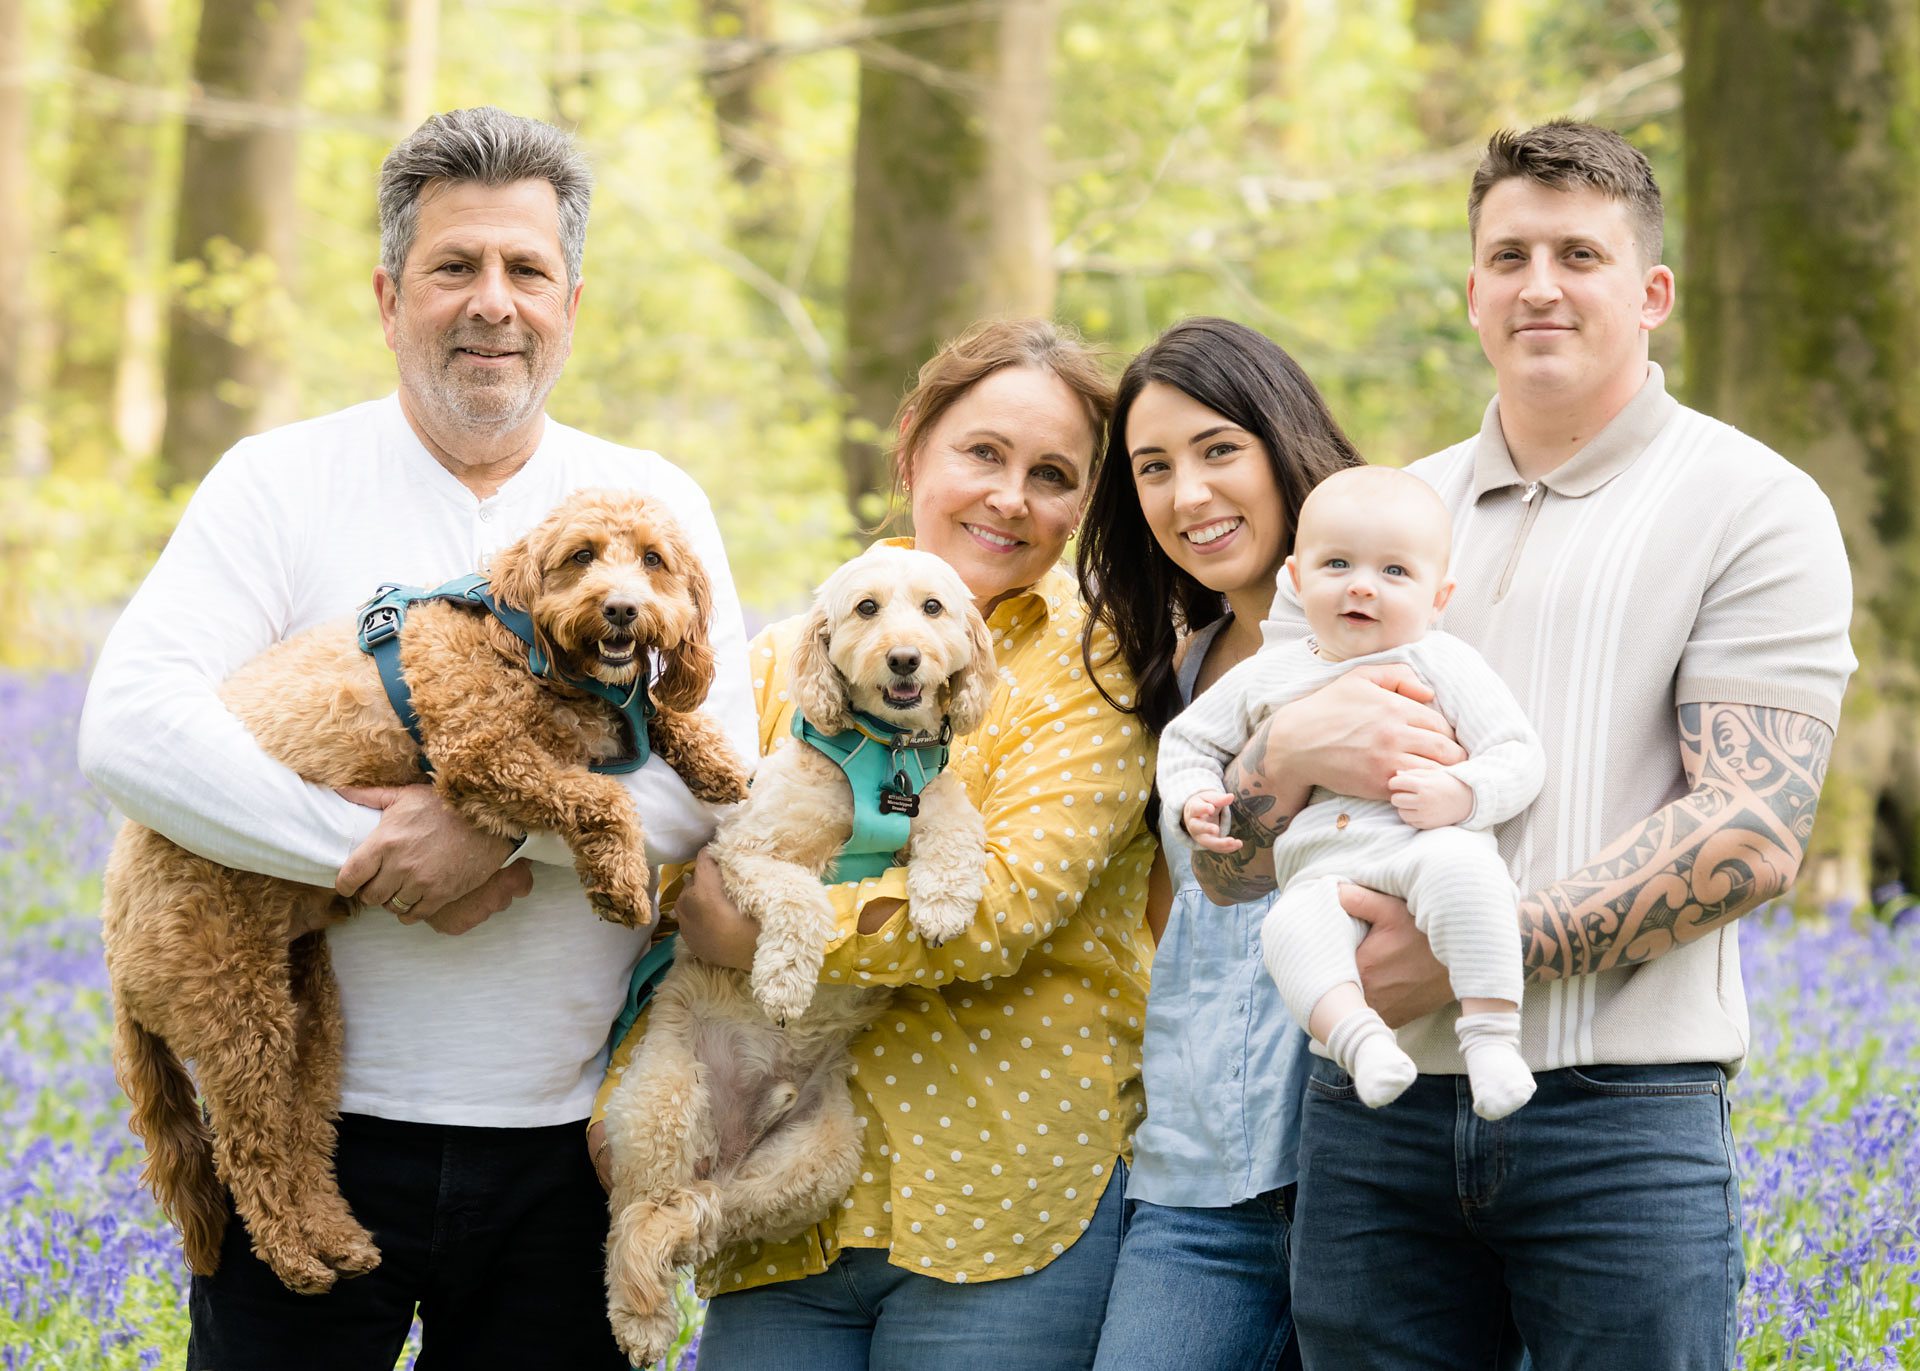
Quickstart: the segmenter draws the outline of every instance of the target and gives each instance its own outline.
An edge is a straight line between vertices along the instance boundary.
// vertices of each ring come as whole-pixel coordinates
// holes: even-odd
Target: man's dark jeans
[[[439,1126],[348,1115],[340,1120],[337,1165],[344,1197],[383,1251],[381,1266],[318,1297],[291,1293],[253,1254],[242,1222],[230,1217],[218,1273],[191,1281],[189,1371],[389,1371],[400,1355],[417,1306],[425,1334],[418,1371],[483,1371],[487,1368],[567,1367],[570,1371],[624,1371],[628,1364],[612,1339],[605,1312],[603,1248],[608,1226],[607,1207],[585,1147],[584,1122],[530,1129]]]
[[[1737,1178],[1724,1073],[1715,1065],[1595,1066],[1540,1072],[1535,1098],[1513,1115],[1492,1124],[1473,1115],[1466,1077],[1422,1076],[1397,1102],[1375,1111],[1357,1102],[1348,1076],[1328,1061],[1316,1060],[1303,1116],[1300,1187],[1292,1250],[1294,1314],[1308,1371],[1474,1371],[1514,1365],[1516,1327],[1535,1371],[1717,1371],[1732,1364],[1737,1296],[1744,1277]]]

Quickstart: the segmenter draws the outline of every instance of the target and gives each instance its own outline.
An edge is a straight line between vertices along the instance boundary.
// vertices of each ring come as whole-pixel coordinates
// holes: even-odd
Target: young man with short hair
[[[1528,975],[1521,1048],[1539,1083],[1534,1100],[1497,1123],[1475,1117],[1451,1026],[1459,1007],[1402,903],[1349,886],[1344,904],[1371,927],[1359,958],[1370,1001],[1392,1022],[1422,1075],[1394,1105],[1370,1111],[1332,1062],[1316,1061],[1303,1116],[1292,1297],[1307,1366],[1326,1368],[1494,1367],[1517,1357],[1516,1329],[1535,1368],[1729,1366],[1743,1263],[1726,1082],[1748,1049],[1735,920],[1791,884],[1803,855],[1853,659],[1847,640],[1852,589],[1832,506],[1809,477],[1761,444],[1672,400],[1647,341],[1674,308],[1674,277],[1661,262],[1660,193],[1644,157],[1613,132],[1560,121],[1493,138],[1470,191],[1469,313],[1499,384],[1478,435],[1413,466],[1454,512],[1456,591],[1442,626],[1480,649],[1514,691],[1548,750],[1548,781],[1538,801],[1501,831],[1501,850],[1520,883],[1520,937]],[[1215,898],[1239,900],[1271,885],[1271,846],[1312,786],[1376,797],[1441,724],[1410,674],[1355,675],[1277,714],[1227,773],[1238,853],[1196,855],[1195,869]],[[1299,633],[1299,607],[1281,595],[1270,630]]]

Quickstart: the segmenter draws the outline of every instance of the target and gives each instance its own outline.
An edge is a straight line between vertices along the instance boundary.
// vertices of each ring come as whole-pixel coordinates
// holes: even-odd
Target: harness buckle
[[[360,634],[363,644],[369,650],[395,637],[399,631],[402,620],[401,612],[393,605],[377,605],[366,613],[362,620]]]

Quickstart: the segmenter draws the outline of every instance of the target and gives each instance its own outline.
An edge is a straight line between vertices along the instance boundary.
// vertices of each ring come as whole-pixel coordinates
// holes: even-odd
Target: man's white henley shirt
[[[480,500],[424,448],[392,396],[241,441],[205,477],[161,557],[106,640],[90,687],[80,733],[81,768],[127,815],[190,850],[230,866],[328,887],[352,850],[375,829],[379,814],[308,783],[267,755],[216,696],[231,672],[274,643],[328,620],[345,624],[382,581],[433,586],[480,567],[576,489],[614,485],[658,498],[679,521],[713,581],[716,679],[705,707],[751,766],[757,735],[741,611],[711,508],[699,486],[660,456],[599,440],[548,419],[536,453],[495,495]],[[536,834],[533,891],[468,933],[452,938],[372,908],[328,932],[348,1024],[341,1110],[399,1120],[471,1126],[534,1127],[586,1119],[603,1069],[605,1040],[644,937],[594,917],[558,838]],[[711,834],[715,817],[657,757],[625,779],[639,806],[652,863],[687,860]]]

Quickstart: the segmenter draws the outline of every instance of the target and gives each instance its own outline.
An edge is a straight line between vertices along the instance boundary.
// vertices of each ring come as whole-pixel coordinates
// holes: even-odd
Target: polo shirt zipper
[[[1544,500],[1536,501],[1535,496],[1541,491],[1541,482],[1536,481],[1526,484],[1521,499],[1527,510],[1493,598],[1494,603],[1500,603],[1507,593],[1527,539]]]

